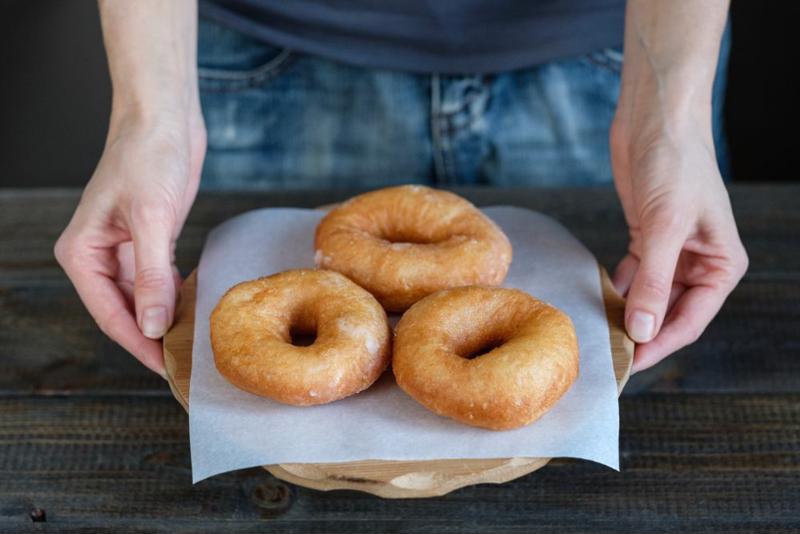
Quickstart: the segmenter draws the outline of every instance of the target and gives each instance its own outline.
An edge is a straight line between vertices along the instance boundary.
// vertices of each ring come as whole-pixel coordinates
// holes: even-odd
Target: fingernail
[[[167,309],[163,306],[154,306],[143,310],[142,315],[142,329],[145,336],[152,339],[157,339],[162,337],[165,333],[168,326],[167,321]]]
[[[654,337],[655,331],[655,317],[652,313],[636,310],[631,315],[628,322],[628,332],[630,336],[635,342],[640,343],[648,342]]]

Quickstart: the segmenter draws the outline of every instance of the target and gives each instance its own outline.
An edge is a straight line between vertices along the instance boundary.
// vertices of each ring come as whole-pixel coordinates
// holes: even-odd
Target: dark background
[[[93,0],[11,0],[3,3],[3,14],[0,18],[0,64],[3,70],[0,92],[3,114],[0,124],[0,187],[82,186],[88,179],[102,150],[110,105],[110,89],[96,5]],[[734,181],[754,182],[798,180],[800,164],[800,135],[796,132],[800,121],[800,77],[796,73],[800,64],[800,48],[797,25],[800,20],[800,2],[733,0],[731,10],[733,36],[726,110],[726,122]]]

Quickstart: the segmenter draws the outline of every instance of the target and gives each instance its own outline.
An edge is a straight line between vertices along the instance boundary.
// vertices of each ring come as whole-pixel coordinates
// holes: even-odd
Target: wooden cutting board
[[[519,477],[545,466],[551,458],[504,458],[500,459],[467,459],[416,461],[358,461],[342,463],[282,464],[263,466],[274,476],[295,484],[320,490],[345,489],[358,490],[389,498],[417,498],[443,495],[463,486],[485,483],[502,483]],[[189,406],[189,388],[191,372],[195,310],[196,270],[183,283],[173,326],[163,339],[163,346],[168,382],[175,397],[188,412]],[[635,344],[626,335],[624,327],[624,301],[616,292],[605,270],[601,266],[599,270],[608,321],[614,368],[619,393],[629,378]]]

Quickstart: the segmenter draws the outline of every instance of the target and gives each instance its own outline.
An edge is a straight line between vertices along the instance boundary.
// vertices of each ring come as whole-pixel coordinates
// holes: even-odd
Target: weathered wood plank
[[[130,355],[100,332],[73,289],[66,280],[61,284],[48,285],[0,287],[0,396],[37,393],[44,395],[91,392],[95,394],[124,393],[168,395],[167,383],[153,373],[149,372]]]
[[[800,261],[798,242],[800,187],[732,187],[732,198],[742,235],[751,257],[751,271],[702,340],[644,378],[653,394],[622,398],[621,475],[585,462],[560,461],[535,474],[504,485],[466,488],[444,498],[419,501],[384,501],[351,492],[322,493],[290,487],[257,469],[221,476],[191,487],[186,419],[161,380],[148,372],[98,332],[52,258],[51,245],[71,214],[78,197],[77,191],[0,191],[0,532],[60,531],[91,532],[250,532],[272,530],[279,532],[372,532],[380,530],[426,532],[527,532],[534,528],[555,532],[787,532],[800,530],[800,339],[798,309]],[[509,203],[538,209],[559,218],[610,268],[624,251],[624,222],[611,190],[461,191],[479,204]],[[195,265],[207,230],[235,213],[270,205],[314,206],[347,198],[351,191],[201,194],[178,246],[178,263],[185,273]],[[32,523],[31,512],[35,511],[47,523]]]
[[[51,256],[52,243],[69,217],[77,200],[76,190],[22,191],[0,191],[0,363],[0,392],[92,392],[96,393],[145,392],[163,393],[161,380],[143,371],[129,356],[99,333]],[[800,278],[800,247],[795,246],[800,210],[795,209],[799,187],[734,187],[733,197],[745,241],[749,244],[753,266],[743,285],[734,293],[718,319],[698,344],[682,352],[649,376],[634,377],[631,392],[639,382],[659,391],[796,391],[800,385],[797,321],[797,282]],[[465,195],[482,204],[515,203],[554,214],[577,233],[608,267],[624,252],[624,224],[612,190],[526,190],[464,190]],[[267,205],[317,205],[346,198],[352,191],[330,192],[217,193],[201,195],[178,247],[178,261],[184,272],[195,266],[206,232],[217,223],[239,212]]]
[[[79,194],[77,190],[0,190],[0,278],[22,284],[58,279],[60,272],[52,256],[52,245],[74,210]],[[480,205],[513,204],[541,211],[557,218],[578,236],[608,269],[612,269],[626,249],[626,229],[615,193],[610,189],[473,189],[456,190]],[[765,274],[800,277],[800,249],[796,232],[800,225],[800,186],[732,186],[731,194],[741,233],[751,257],[751,275]],[[353,191],[279,191],[247,193],[201,193],[184,230],[177,251],[178,265],[187,274],[197,262],[205,235],[216,224],[238,213],[266,206],[292,206],[311,207],[341,200],[351,195]]]
[[[0,395],[37,394],[168,394],[164,381],[148,371],[98,330],[65,279],[62,284],[0,287]],[[795,281],[746,279],[732,295],[718,317],[699,341],[644,376],[634,376],[628,392],[640,390],[636,383],[645,382],[651,391],[674,392],[800,392],[800,286]]]
[[[634,376],[629,392],[640,390],[639,384],[647,384],[647,390],[655,392],[800,392],[800,283],[787,280],[767,280],[749,277],[733,292],[717,317],[695,344],[675,354],[658,366]]]
[[[187,420],[179,407],[169,399],[118,397],[96,398],[6,398],[0,401],[0,518],[1,532],[29,532],[40,526],[52,532],[217,532],[221,531],[328,532],[528,532],[532,529],[557,532],[787,532],[800,527],[800,395],[645,395],[621,401],[621,474],[587,462],[561,460],[531,475],[503,485],[469,487],[439,499],[388,501],[352,492],[324,493],[285,485],[258,468],[220,476],[192,486],[189,466]],[[48,523],[34,525],[29,515],[34,508],[44,510]]]

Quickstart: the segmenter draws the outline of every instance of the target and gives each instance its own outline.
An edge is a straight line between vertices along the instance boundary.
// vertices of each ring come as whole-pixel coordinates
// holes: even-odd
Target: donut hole
[[[291,326],[289,332],[290,342],[293,346],[300,347],[305,347],[313,345],[316,341],[317,337],[317,333],[316,328],[312,329],[308,328],[303,328],[299,326]]]
[[[476,314],[472,311],[461,314],[456,313],[449,318],[459,325],[468,324],[472,327],[468,329],[460,328],[461,334],[448,343],[450,352],[467,360],[472,360],[487,355],[513,341],[517,335],[523,315],[515,313],[516,307],[495,302],[487,302],[481,313]],[[456,288],[454,292],[464,291],[469,288]],[[480,289],[472,289],[476,291]]]
[[[391,245],[434,245],[443,242],[447,238],[439,236],[425,235],[413,228],[393,228],[382,231],[379,238]]]
[[[313,314],[307,312],[299,312],[295,313],[290,322],[288,330],[288,338],[287,342],[296,347],[307,347],[312,345],[316,342],[318,335],[317,322]]]
[[[478,340],[477,342],[468,344],[456,353],[460,356],[465,359],[471,360],[483,356],[504,345],[507,341],[507,339],[498,337],[487,338],[489,339]]]
[[[384,238],[382,239],[391,245],[409,246],[410,245],[433,245],[441,242],[420,236],[406,236],[408,237],[402,237]]]

